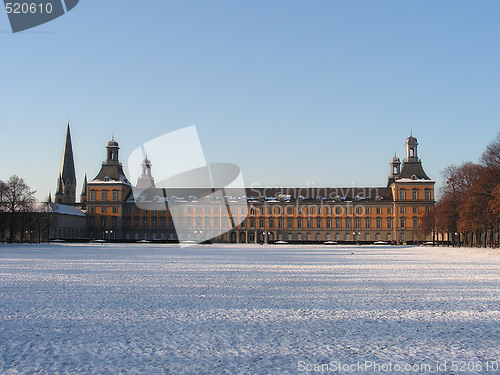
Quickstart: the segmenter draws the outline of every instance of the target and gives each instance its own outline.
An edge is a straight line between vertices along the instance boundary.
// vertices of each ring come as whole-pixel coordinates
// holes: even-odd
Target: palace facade
[[[134,187],[141,188],[138,193],[126,176],[119,158],[119,144],[113,139],[106,144],[106,158],[95,178],[84,183],[81,200],[87,214],[87,233],[91,240],[100,239],[122,241],[197,241],[208,238],[215,242],[248,243],[268,243],[282,241],[290,243],[354,243],[373,243],[379,241],[394,243],[411,243],[431,240],[421,229],[423,215],[435,205],[434,182],[425,173],[417,152],[418,140],[412,135],[405,140],[406,156],[402,162],[395,155],[391,162],[387,185],[382,187],[312,188],[246,188],[245,195],[234,195],[231,190],[220,186],[222,201],[213,199],[200,189],[172,189],[155,187],[151,161],[146,158],[142,165],[142,174]],[[68,202],[75,197],[71,178],[74,174],[61,171],[59,182],[61,188],[58,197],[61,202]],[[240,223],[224,234],[220,230],[235,222]],[[72,197],[68,198],[64,192],[65,185],[69,187],[67,191]],[[234,207],[225,212],[224,207]]]

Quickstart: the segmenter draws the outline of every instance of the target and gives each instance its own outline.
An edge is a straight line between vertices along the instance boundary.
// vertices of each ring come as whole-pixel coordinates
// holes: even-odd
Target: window
[[[95,213],[95,207],[90,207],[90,213]]]
[[[413,189],[412,192],[412,200],[418,200],[418,191],[417,189]]]
[[[131,213],[130,205],[129,207],[128,205],[125,209],[126,213],[129,214]]]
[[[131,224],[131,219],[130,217],[126,217],[125,222],[125,226],[126,228],[130,228]]]
[[[281,216],[279,219],[278,217],[278,228],[282,229],[284,226],[284,220]]]
[[[191,228],[193,227],[193,222],[192,217],[191,219],[190,217],[186,219],[186,227],[190,229]]]
[[[392,207],[387,207],[387,214],[392,214]]]
[[[106,217],[101,217],[101,227],[105,227],[106,225]]]
[[[405,211],[405,207],[400,207],[400,213],[403,214],[404,214],[406,210]]]
[[[205,214],[210,214],[210,207],[205,207],[204,210]]]
[[[202,214],[202,207],[196,207],[196,214]]]
[[[192,207],[187,207],[187,214],[192,214]]]
[[[350,229],[351,227],[351,218],[346,217],[345,220],[345,227],[346,229]]]
[[[90,217],[89,221],[89,225],[90,227],[94,227],[95,223],[95,219],[94,217]]]
[[[309,216],[308,218],[307,216],[306,223],[307,228],[312,228],[312,220]]]
[[[324,214],[329,215],[331,214],[331,211],[330,207],[324,207]]]
[[[137,215],[140,211],[139,207],[136,206],[135,208],[135,212]]]
[[[412,225],[414,229],[418,228],[418,217],[413,217],[412,221]]]
[[[360,215],[361,213],[361,208],[360,206],[356,206],[355,209],[355,213],[356,215]]]
[[[293,207],[287,207],[287,215],[293,215],[294,209],[293,211]]]
[[[365,218],[365,227],[366,229],[370,229],[371,227],[371,219],[369,218]]]
[[[250,229],[255,229],[255,219],[251,218],[250,221],[249,226],[250,224]]]
[[[332,226],[331,218],[327,218],[326,221],[326,228],[331,228]]]
[[[174,226],[173,218],[171,217],[169,217],[169,227],[171,228],[175,227]]]
[[[337,215],[341,215],[342,213],[342,207],[338,207],[338,205],[335,209],[336,216]]]
[[[273,218],[269,218],[269,228],[274,228],[274,220]]]
[[[101,200],[103,201],[107,201],[107,191],[102,191],[101,194]]]
[[[117,218],[118,217],[114,216],[112,218],[112,227],[116,228],[117,224]]]
[[[390,229],[392,228],[393,221],[392,218],[387,218],[387,228]]]
[[[95,201],[96,199],[96,192],[95,190],[91,190],[90,193],[90,199],[91,201]]]
[[[148,210],[147,209],[143,209],[143,213],[146,214],[148,213]]]
[[[251,208],[250,211],[250,216],[254,216],[255,214],[255,208]]]
[[[367,214],[370,214],[371,208],[370,207],[366,207],[365,209],[365,213]]]
[[[213,221],[214,222],[214,226],[215,228],[219,228],[220,224],[219,226],[219,220],[218,218],[214,218]]]
[[[149,218],[145,217],[143,219],[143,227],[146,228],[148,227],[148,219]]]
[[[377,207],[376,210],[376,214],[381,214],[382,212],[382,208],[381,207]]]
[[[418,207],[413,207],[413,211],[412,209],[413,213],[414,214],[418,214]]]
[[[118,201],[118,191],[114,190],[113,189],[112,196],[112,200],[114,201]]]
[[[165,228],[166,226],[166,220],[163,216],[160,220],[160,224],[161,228]]]
[[[360,229],[361,227],[361,220],[360,218],[356,218],[355,221],[355,229]]]
[[[341,218],[336,218],[335,221],[335,225],[336,229],[341,229],[342,225],[341,224]]]
[[[138,228],[139,226],[139,217],[135,217],[134,220],[134,227]]]
[[[302,228],[302,218],[297,218],[297,228]]]
[[[400,227],[401,229],[405,229],[406,225],[406,220],[405,218],[401,218],[400,221]]]
[[[157,219],[158,218],[154,217],[152,219],[151,225],[152,223],[152,228],[156,228],[157,226]]]
[[[213,212],[214,214],[218,214],[219,212],[219,207],[213,207]]]
[[[431,193],[430,189],[426,188],[424,191],[425,196],[425,200],[431,200]]]
[[[240,227],[241,229],[245,229],[246,227],[246,218],[244,217],[242,217],[240,221],[241,221]]]
[[[101,207],[101,213],[106,213],[107,211],[107,207]]]
[[[316,220],[316,227],[317,229],[321,229],[322,223],[321,217],[317,217]]]
[[[399,199],[401,200],[405,200],[405,189],[400,189],[399,192]]]
[[[376,218],[376,227],[377,229],[381,229],[382,225],[382,223],[381,225],[382,221],[381,218],[377,217],[379,218]]]
[[[264,218],[259,218],[259,228],[264,228]]]
[[[294,228],[293,227],[293,218],[288,218],[287,221],[287,227],[290,229]]]
[[[112,207],[112,213],[118,213],[118,207]]]
[[[199,229],[202,228],[202,222],[201,218],[196,218],[195,221],[195,228]]]

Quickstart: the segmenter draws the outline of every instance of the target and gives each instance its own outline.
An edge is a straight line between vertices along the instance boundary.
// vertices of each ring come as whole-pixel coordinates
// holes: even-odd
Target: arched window
[[[371,227],[371,219],[367,217],[366,219],[365,217],[365,227],[366,229],[370,229]]]
[[[424,191],[425,196],[425,200],[431,200],[431,192],[429,188],[426,188]]]
[[[345,219],[345,227],[346,229],[350,229],[351,227],[351,218],[347,217]]]
[[[400,200],[404,200],[406,199],[405,196],[405,189],[401,188],[400,190],[399,188],[399,198]]]
[[[316,220],[316,227],[317,229],[321,229],[322,225],[322,221],[321,217],[317,217]]]
[[[412,189],[412,200],[418,200],[418,190],[416,189]]]
[[[405,229],[406,227],[406,218],[402,217],[401,219],[400,217],[400,227],[401,229]]]
[[[418,226],[418,217],[413,217],[412,219],[412,223],[413,229],[414,229],[418,228],[419,224]]]

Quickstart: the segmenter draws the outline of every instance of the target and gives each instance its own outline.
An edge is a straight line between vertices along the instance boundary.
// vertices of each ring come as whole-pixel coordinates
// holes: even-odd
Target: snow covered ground
[[[500,250],[374,246],[252,246],[208,245],[185,248],[150,244],[60,245],[0,245],[0,374],[30,373],[141,374],[236,374],[367,373],[500,374]]]

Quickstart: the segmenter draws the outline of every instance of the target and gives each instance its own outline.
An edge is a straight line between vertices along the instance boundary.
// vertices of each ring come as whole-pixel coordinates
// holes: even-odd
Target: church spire
[[[84,182],[83,184],[82,191],[80,197],[80,204],[83,206],[81,207],[85,207],[87,199],[87,174],[85,174]]]
[[[76,195],[76,175],[74,161],[71,138],[70,129],[70,124],[68,120],[66,136],[63,152],[63,155],[61,165],[58,184],[58,190],[63,196],[60,203],[69,204],[74,204]]]

